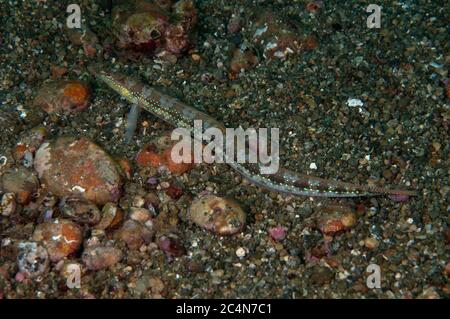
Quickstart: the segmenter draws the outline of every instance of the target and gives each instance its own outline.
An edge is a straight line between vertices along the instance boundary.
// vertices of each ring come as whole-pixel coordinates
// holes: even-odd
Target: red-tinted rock
[[[277,226],[277,227],[270,228],[269,231],[268,231],[272,239],[276,241],[281,241],[285,239],[286,235],[286,230],[285,228],[281,226]]]
[[[42,182],[46,184],[49,190],[54,194],[61,197],[66,196],[72,196],[82,198],[97,204],[103,204],[111,201],[116,202],[119,198],[121,193],[122,179],[118,166],[105,151],[95,144],[84,138],[62,137],[49,143],[44,143],[36,153],[34,166],[40,177]]]
[[[85,55],[91,57],[95,56],[101,49],[100,45],[99,45],[97,36],[91,30],[87,28],[83,25],[81,29],[75,28],[65,28],[67,34],[69,39],[74,45],[78,46],[82,46]]]
[[[134,1],[134,3],[130,2],[121,2],[113,8],[112,15],[112,25],[113,31],[118,40],[118,46],[122,48],[130,49],[152,53],[163,45],[163,36],[169,23],[169,18],[158,5],[145,1]]]
[[[37,225],[33,234],[33,240],[36,241],[42,242],[46,248],[52,262],[56,262],[76,252],[82,243],[82,231],[78,225],[71,221],[63,219],[56,219]]]
[[[143,167],[147,167],[162,168],[167,170],[176,175],[180,175],[190,170],[193,166],[193,159],[192,157],[190,163],[177,163],[173,160],[171,155],[173,146],[178,142],[176,141],[172,141],[170,131],[155,138],[149,143],[142,148],[139,152],[136,157],[136,161],[139,166]]]
[[[183,190],[181,187],[171,184],[167,190],[166,189],[166,194],[171,198],[175,200],[180,198],[183,194]]]
[[[69,113],[83,110],[89,106],[90,90],[88,86],[84,83],[76,80],[53,80],[42,85],[34,99],[33,104],[34,106],[42,108],[46,113]]]
[[[254,34],[253,38],[254,42],[261,46],[264,52],[264,56],[271,59],[278,58],[283,60],[288,58],[289,55],[301,53],[300,52],[305,49],[311,49],[317,47],[317,41],[312,37],[300,36],[296,30],[294,29],[279,16],[271,12],[265,12],[257,16],[258,20],[253,25],[253,30]]]

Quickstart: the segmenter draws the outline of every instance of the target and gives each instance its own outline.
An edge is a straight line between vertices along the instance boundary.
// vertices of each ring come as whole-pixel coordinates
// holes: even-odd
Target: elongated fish
[[[274,174],[260,174],[261,163],[239,163],[232,161],[228,163],[231,167],[253,183],[262,187],[279,192],[296,195],[305,196],[338,197],[351,197],[384,195],[407,196],[415,196],[416,192],[408,190],[390,189],[331,180],[300,174],[296,172],[281,168]],[[213,126],[225,133],[225,126],[214,118],[172,97],[166,95],[149,86],[133,78],[117,73],[107,72],[97,65],[92,65],[87,68],[96,78],[103,82],[131,103],[136,105],[176,127],[182,127],[188,129],[194,137],[194,120],[201,120],[203,124],[202,131]]]

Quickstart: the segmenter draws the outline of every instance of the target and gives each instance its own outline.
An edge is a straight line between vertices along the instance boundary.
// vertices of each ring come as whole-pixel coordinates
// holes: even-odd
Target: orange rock
[[[156,167],[160,166],[163,162],[161,155],[157,153],[157,152],[156,148],[151,145],[147,145],[147,146],[140,150],[138,153],[136,157],[136,161],[139,166],[147,166]]]
[[[106,152],[97,145],[84,138],[66,137],[61,137],[51,142],[42,144],[35,156],[34,166],[40,177],[43,182],[53,194],[60,197],[67,196],[76,196],[87,200],[97,204],[104,204],[111,201],[115,202],[120,198],[123,181],[118,166]]]
[[[76,80],[55,80],[44,83],[37,93],[35,99],[34,97],[33,105],[40,107],[46,112],[50,114],[53,113],[64,113],[80,111],[88,107],[90,95],[90,88],[85,84]]]
[[[22,143],[15,145],[13,153],[15,158],[16,159],[20,160],[20,159],[24,158],[25,154],[25,153],[27,150],[27,146],[24,144],[20,144]]]
[[[191,163],[177,163],[173,161],[171,154],[172,148],[168,148],[170,149],[165,150],[163,154],[163,163],[168,170],[173,174],[180,175],[190,170],[193,166],[193,159]]]
[[[174,162],[171,155],[172,149],[176,142],[170,139],[170,133],[166,133],[156,138],[139,151],[136,157],[136,161],[139,166],[144,167],[155,167],[153,168],[163,167],[170,171],[173,174],[179,175],[185,173],[193,167],[193,157],[190,163],[178,163]]]
[[[70,220],[62,219],[57,219],[37,225],[37,226],[33,234],[33,240],[42,242],[48,252],[51,262],[57,262],[67,256],[76,252],[82,241],[82,232],[79,226]]]
[[[64,95],[68,97],[72,100],[74,104],[79,105],[86,103],[89,96],[89,88],[85,85],[79,82],[69,82],[64,88]]]
[[[334,235],[338,233],[349,229],[355,225],[357,220],[356,214],[354,212],[350,207],[345,206],[333,205],[326,206],[320,207],[318,212],[319,218],[319,227],[322,232],[326,235]]]

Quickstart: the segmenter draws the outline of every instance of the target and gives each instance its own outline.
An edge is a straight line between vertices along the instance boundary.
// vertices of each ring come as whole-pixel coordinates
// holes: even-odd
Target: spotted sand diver
[[[408,190],[389,189],[366,185],[362,185],[330,180],[302,174],[281,168],[274,174],[260,174],[260,164],[248,163],[238,163],[234,161],[228,161],[231,167],[253,183],[262,187],[279,192],[296,195],[305,196],[330,197],[353,197],[383,195],[388,195],[404,197],[415,196],[416,192]],[[202,120],[204,130],[212,126],[224,132],[225,128],[223,124],[206,114],[176,99],[161,93],[137,80],[119,73],[109,73],[97,65],[91,65],[87,68],[96,78],[103,82],[131,103],[136,105],[174,126],[188,129],[194,136],[194,120]]]

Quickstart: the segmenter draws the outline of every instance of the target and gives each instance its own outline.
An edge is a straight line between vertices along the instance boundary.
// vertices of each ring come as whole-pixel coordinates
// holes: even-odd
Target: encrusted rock
[[[54,220],[48,221],[41,224],[37,225],[33,234],[33,240],[42,242],[46,248],[52,262],[57,262],[65,257],[75,253],[82,243],[83,236],[80,227],[72,221],[63,219],[56,219]]]
[[[70,113],[83,110],[89,106],[90,90],[88,86],[84,83],[76,80],[52,80],[42,85],[33,101],[33,105],[40,108],[48,113]]]
[[[36,153],[34,166],[41,179],[52,193],[61,197],[68,196],[79,197],[97,204],[104,204],[110,201],[115,202],[120,197],[123,180],[118,166],[104,150],[95,144],[84,138],[66,137],[62,137],[50,142],[43,143]]]

